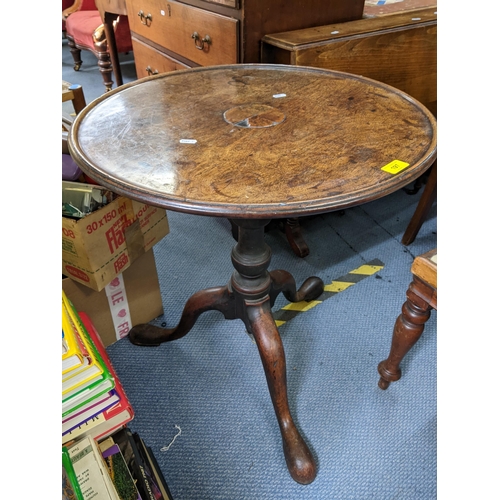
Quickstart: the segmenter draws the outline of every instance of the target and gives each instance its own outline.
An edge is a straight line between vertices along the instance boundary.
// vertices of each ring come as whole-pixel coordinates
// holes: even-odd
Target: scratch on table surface
[[[123,126],[122,130],[118,133],[116,137],[118,141],[122,141],[124,137],[130,129],[131,127],[131,120],[129,119],[127,123]]]

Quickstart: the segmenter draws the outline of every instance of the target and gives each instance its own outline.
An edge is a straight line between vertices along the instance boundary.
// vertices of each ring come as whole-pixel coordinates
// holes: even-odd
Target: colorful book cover
[[[62,447],[62,500],[84,500],[73,466],[70,459],[68,451],[66,447]]]
[[[77,365],[70,369],[65,371],[63,369],[62,378],[63,381],[67,379],[77,373],[86,369],[90,365],[91,361],[89,354],[87,351],[80,338],[75,332],[76,339],[79,349],[83,356],[83,363]]]
[[[83,364],[84,362],[84,356],[76,339],[75,334],[71,326],[63,303],[62,312],[62,343],[63,347],[62,362],[62,372],[63,374]]]
[[[63,423],[83,413],[92,407],[96,406],[96,405],[100,404],[106,400],[117,394],[115,389],[103,394],[95,399],[88,405],[81,408],[75,410],[71,412],[62,419]]]
[[[103,389],[99,395],[109,391],[114,388],[115,383],[113,377],[92,340],[81,320],[78,314],[64,292],[62,290],[62,298],[69,321],[74,327],[83,344],[88,352],[93,364],[99,367],[102,371],[100,375],[89,380],[84,381],[76,387],[65,392],[62,397],[63,407],[63,415],[70,409],[75,409],[75,405],[71,403],[76,403],[81,407],[81,402],[79,396],[81,392],[85,392],[85,395],[89,395],[90,390],[99,387]],[[88,398],[85,402],[87,404]]]
[[[74,390],[86,385],[90,385],[94,382],[98,380],[102,380],[102,368],[94,364],[93,365],[89,365],[84,369],[75,373],[70,377],[62,381],[62,395],[64,396]]]
[[[133,433],[134,438],[139,452],[143,461],[148,476],[155,485],[155,486],[161,493],[161,497],[156,497],[160,500],[174,500],[163,475],[154,455],[150,447],[146,446],[144,441],[137,433]]]
[[[93,438],[87,436],[68,447],[68,452],[79,484],[84,498],[89,500],[95,498],[101,500],[120,500],[98,447]]]
[[[137,487],[143,500],[160,500],[163,498],[161,492],[154,482],[148,476],[147,469],[140,453],[138,449],[132,433],[129,428],[125,427],[112,436],[113,440],[119,446],[133,477],[136,481]]]
[[[146,451],[154,473],[157,479],[161,489],[162,493],[167,500],[173,500],[173,497],[170,491],[167,483],[159,465],[153,452],[150,446],[146,446]]]
[[[67,417],[70,413],[83,408],[91,404],[94,399],[114,389],[115,384],[114,381],[105,380],[105,382],[90,388],[85,388],[73,396],[62,403],[62,416],[63,418]]]
[[[89,365],[89,361],[87,357],[88,356],[84,356],[84,360],[82,364],[67,372],[62,374],[62,381],[63,383],[75,375],[78,374],[86,369]]]
[[[95,417],[110,407],[119,402],[119,397],[113,390],[113,393],[108,393],[110,397],[95,404],[94,404],[85,410],[70,418],[62,422],[62,434],[63,436],[74,429],[85,424],[89,420]]]
[[[87,314],[80,312],[79,315],[89,335],[111,374],[115,383],[114,389],[119,397],[119,401],[115,404],[66,434],[62,439],[68,441],[86,434],[91,435],[97,440],[102,439],[122,427],[134,418],[134,412],[131,404],[118,377],[99,335]]]
[[[111,478],[121,500],[142,500],[137,488],[134,480],[128,468],[124,458],[117,443],[104,450],[101,447],[101,452],[108,469]]]

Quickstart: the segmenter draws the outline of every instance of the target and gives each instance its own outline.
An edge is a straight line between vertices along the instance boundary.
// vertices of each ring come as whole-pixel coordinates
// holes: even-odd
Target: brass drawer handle
[[[151,25],[152,21],[152,16],[150,13],[146,14],[145,15],[143,10],[140,10],[138,13],[139,18],[141,19],[141,23],[144,25],[149,27]]]
[[[158,70],[153,70],[149,64],[146,68],[146,72],[148,73],[148,76],[155,75],[159,73]]]
[[[212,41],[209,35],[204,35],[206,36],[202,39],[201,40],[199,34],[195,31],[191,36],[194,40],[196,48],[200,50],[204,50],[205,43],[209,46],[212,42]]]

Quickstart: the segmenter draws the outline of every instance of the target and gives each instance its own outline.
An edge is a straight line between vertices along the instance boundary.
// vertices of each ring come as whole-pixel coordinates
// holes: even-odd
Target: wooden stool
[[[394,327],[391,347],[389,357],[378,364],[378,371],[381,377],[378,384],[381,389],[387,389],[391,382],[401,379],[400,362],[418,340],[423,332],[425,323],[429,319],[432,309],[437,310],[437,248],[415,258],[411,268],[413,279],[406,293],[407,299],[402,308],[402,312],[397,319]]]

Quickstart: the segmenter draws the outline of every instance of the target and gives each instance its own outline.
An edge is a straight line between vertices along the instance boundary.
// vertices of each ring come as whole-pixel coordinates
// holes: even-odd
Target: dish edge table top
[[[350,207],[382,197],[412,182],[433,164],[436,154],[436,122],[431,113],[421,104],[403,92],[382,83],[355,75],[316,68],[258,64],[240,64],[197,68],[158,75],[130,83],[105,94],[88,105],[75,119],[69,139],[70,152],[81,169],[101,184],[122,195],[164,208],[191,213],[236,218],[273,218],[314,214]]]

